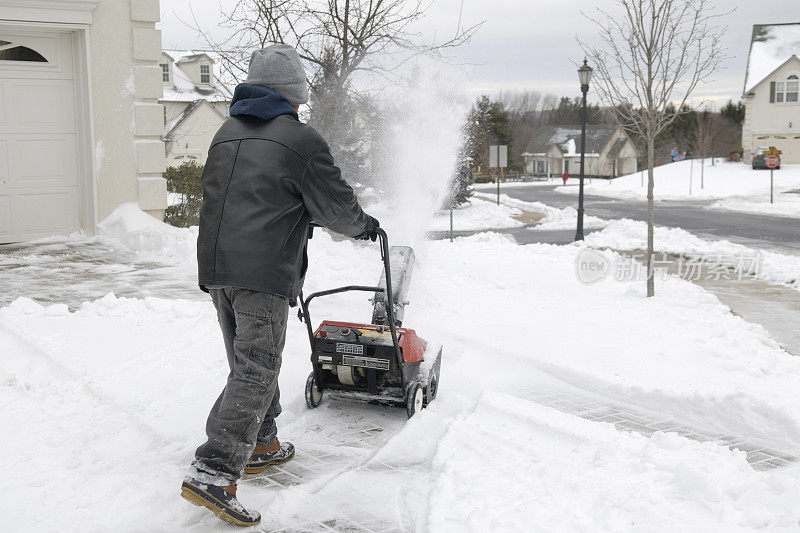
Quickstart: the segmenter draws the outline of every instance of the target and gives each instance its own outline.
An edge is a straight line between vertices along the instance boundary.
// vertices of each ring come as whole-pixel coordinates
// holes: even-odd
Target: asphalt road
[[[656,201],[654,217],[656,225],[670,227],[680,227],[701,238],[715,240],[724,239],[750,246],[767,248],[788,253],[800,253],[800,220],[792,218],[749,214],[705,208],[710,201]],[[611,220],[625,218],[644,221],[647,215],[647,203],[642,201],[612,199],[593,195],[584,195],[585,214]],[[578,207],[577,194],[563,194],[554,191],[555,186],[515,187],[507,184],[501,188],[501,192],[520,200],[541,202],[554,207],[562,208],[568,206]],[[537,242],[562,243],[571,241],[574,237],[574,231],[531,231],[524,228],[506,231],[522,244]]]

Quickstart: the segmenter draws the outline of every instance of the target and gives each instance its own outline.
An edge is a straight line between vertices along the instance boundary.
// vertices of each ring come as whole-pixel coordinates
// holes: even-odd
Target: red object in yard
[[[565,185],[569,176],[567,172],[565,170],[561,177],[564,183]]]

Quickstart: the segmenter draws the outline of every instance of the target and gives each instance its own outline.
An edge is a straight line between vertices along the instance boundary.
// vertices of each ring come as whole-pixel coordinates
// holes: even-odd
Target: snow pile
[[[475,410],[451,423],[439,445],[432,467],[439,473],[431,493],[429,530],[434,531],[530,531],[533,517],[536,531],[619,531],[636,530],[649,531],[716,530],[767,527],[796,528],[800,513],[793,501],[800,496],[800,486],[792,475],[755,473],[745,461],[745,453],[683,439],[674,434],[655,434],[650,440],[634,433],[618,433],[611,424],[591,422],[503,393],[491,392],[483,394]],[[491,442],[491,454],[475,442]]]
[[[655,178],[654,196],[656,200],[674,200],[719,199],[731,197],[764,198],[768,201],[770,192],[770,172],[763,170],[754,170],[747,164],[719,161],[713,166],[710,159],[704,161],[704,187],[701,189],[701,160],[683,160],[654,168]],[[608,181],[602,180],[584,184],[586,194],[628,199],[646,199],[647,191],[647,171],[639,172]],[[775,191],[781,192],[800,188],[800,165],[782,165],[781,170],[775,172]],[[569,194],[575,194],[577,185],[557,186],[556,191]]]
[[[531,202],[517,199],[505,194],[501,194],[501,203],[505,205],[521,209],[527,211],[545,214],[530,230],[556,230],[573,229],[576,227],[577,215],[577,209],[572,207],[560,208],[553,207],[540,202]],[[584,215],[584,228],[588,229],[593,228],[602,228],[608,223],[599,217]],[[490,196],[483,193],[475,193],[482,198],[487,198]]]
[[[501,193],[502,195],[503,188],[507,186],[516,188],[523,187],[552,186],[554,182],[543,178],[539,181],[505,181],[501,183]],[[485,183],[476,183],[471,186],[475,191],[481,191],[489,188],[489,192],[496,191],[497,184],[492,182],[487,182]],[[560,180],[560,176],[556,179]]]
[[[735,269],[745,267],[746,270],[753,269],[752,274],[758,278],[767,281],[783,283],[800,289],[800,257],[778,253],[766,250],[758,250],[724,240],[714,241],[705,241],[680,228],[671,228],[655,226],[654,243],[656,253],[664,253],[699,258],[711,264],[723,265]],[[598,248],[610,248],[616,250],[646,250],[647,226],[645,222],[623,219],[610,222],[603,230],[586,235],[585,241],[587,245]]]
[[[180,228],[168,225],[143,212],[135,203],[126,203],[119,206],[105,219],[99,225],[99,236],[116,241],[132,250],[157,256],[162,261],[166,259],[182,263],[191,263],[196,260],[196,250],[197,228]]]
[[[453,231],[461,231],[518,227],[524,224],[514,218],[522,214],[521,210],[507,205],[504,200],[499,206],[494,202],[475,197],[469,199],[466,204],[453,210]],[[450,227],[450,211],[444,211],[439,214],[431,221],[430,230],[435,231],[448,231]]]
[[[716,201],[709,207],[713,208],[739,212],[796,218],[800,218],[800,194],[794,193],[775,194],[774,203],[770,203],[769,197],[762,195],[755,197],[746,198],[734,197]]]

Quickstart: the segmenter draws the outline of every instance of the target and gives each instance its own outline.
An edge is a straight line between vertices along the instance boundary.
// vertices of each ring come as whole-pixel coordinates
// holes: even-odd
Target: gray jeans
[[[285,340],[289,303],[287,298],[267,293],[231,287],[209,289],[222,332],[230,370],[225,387],[212,408],[206,424],[207,442],[197,449],[191,475],[206,483],[221,485],[236,483],[256,444],[270,444],[275,440],[277,432],[275,419],[280,413],[278,379]]]

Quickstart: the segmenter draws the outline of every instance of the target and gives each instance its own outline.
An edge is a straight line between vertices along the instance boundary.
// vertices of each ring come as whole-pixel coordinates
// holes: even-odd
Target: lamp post
[[[587,94],[592,74],[592,68],[588,66],[586,58],[584,59],[583,64],[578,70],[579,79],[581,84],[582,98],[582,124],[581,147],[580,169],[579,190],[579,201],[577,227],[575,239],[576,241],[584,239],[583,227],[584,209],[584,175],[586,136],[587,108]]]

